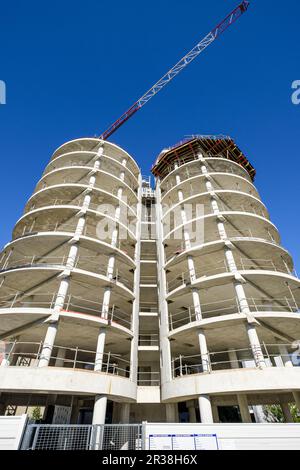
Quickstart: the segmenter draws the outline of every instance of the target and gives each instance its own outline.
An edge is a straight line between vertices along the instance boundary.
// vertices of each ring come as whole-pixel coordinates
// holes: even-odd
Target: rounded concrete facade
[[[84,138],[67,142],[55,151],[14,229],[12,240],[4,248],[0,255],[0,413],[15,413],[17,407],[44,406],[45,423],[57,422],[49,411],[54,405],[69,409],[65,422],[86,423],[160,421],[222,422],[263,420],[263,405],[280,404],[286,421],[292,421],[288,404],[295,401],[300,411],[300,363],[296,343],[300,336],[300,284],[290,254],[280,244],[280,236],[253,183],[255,171],[247,160],[234,151],[218,151],[213,154],[205,148],[207,139],[198,139],[163,152],[155,165],[163,170],[156,173],[156,189],[152,189],[149,179],[142,178],[137,164],[127,152],[114,144],[94,138]],[[219,139],[210,143],[218,146]]]
[[[186,401],[190,416],[195,419],[195,409],[199,408],[202,422],[219,421],[218,407],[238,406],[242,421],[252,421],[248,405],[282,404],[284,410],[287,402],[296,402],[300,407],[300,370],[298,366],[297,345],[292,343],[300,338],[300,319],[299,315],[300,283],[294,270],[291,256],[280,244],[280,237],[277,228],[270,220],[268,212],[260,197],[246,168],[229,159],[226,154],[211,155],[200,150],[184,160],[175,154],[168,159],[168,167],[157,179],[157,196],[160,203],[158,217],[162,219],[161,238],[163,271],[161,278],[162,287],[161,302],[165,304],[163,311],[165,327],[163,331],[164,362],[170,365],[162,380],[162,400],[172,403]]]
[[[6,404],[16,402],[11,394],[28,393],[32,394],[51,393],[68,396],[75,395],[112,398],[129,401],[136,401],[136,363],[134,351],[137,347],[135,291],[137,284],[135,280],[140,172],[137,165],[129,154],[114,144],[91,138],[86,138],[68,142],[55,151],[25,208],[23,216],[16,222],[12,241],[6,245],[1,254],[0,279],[0,314],[1,318],[0,335],[5,354],[0,369],[0,385],[2,406],[6,395]],[[68,400],[61,399],[61,405],[69,404]]]

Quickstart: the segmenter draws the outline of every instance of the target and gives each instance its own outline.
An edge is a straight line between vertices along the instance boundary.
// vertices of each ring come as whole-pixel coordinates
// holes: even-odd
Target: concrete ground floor
[[[79,396],[47,394],[27,394],[15,393],[11,394],[4,392],[0,394],[0,415],[20,415],[26,412],[31,419],[43,424],[99,424],[104,422],[108,424],[151,422],[180,422],[184,423],[207,422],[205,418],[201,420],[201,411],[208,405],[212,412],[212,422],[219,423],[235,423],[242,422],[246,423],[273,422],[279,421],[284,422],[296,422],[300,416],[300,392],[290,392],[285,393],[243,394],[233,395],[205,396],[173,403],[126,403],[101,396]]]

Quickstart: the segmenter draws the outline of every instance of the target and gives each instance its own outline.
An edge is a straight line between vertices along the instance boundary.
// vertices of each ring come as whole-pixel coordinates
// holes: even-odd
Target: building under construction
[[[280,405],[286,422],[292,422],[289,404],[295,403],[300,411],[300,367],[295,342],[300,336],[299,306],[300,286],[290,254],[280,244],[280,237],[254,185],[255,169],[231,138],[223,136],[195,136],[161,152],[152,169],[155,180],[155,190],[151,186],[149,178],[142,177],[138,165],[124,149],[101,139],[85,138],[67,142],[55,151],[14,229],[12,239],[3,249],[0,259],[0,335],[2,351],[0,373],[0,414],[12,415],[38,406],[44,423],[139,423],[144,420],[166,422],[262,422],[265,418],[265,405]]]

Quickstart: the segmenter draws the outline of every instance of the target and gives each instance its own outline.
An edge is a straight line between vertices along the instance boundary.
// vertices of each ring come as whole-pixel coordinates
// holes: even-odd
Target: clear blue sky
[[[0,105],[0,122],[1,182],[0,199],[1,219],[0,246],[9,241],[13,227],[54,149],[68,139],[99,134],[126,109],[230,10],[238,4],[240,0],[197,0],[123,1],[105,2],[101,0],[18,1],[1,3],[1,49],[0,79],[7,83],[7,105]],[[128,150],[138,161],[144,173],[148,173],[153,160],[162,148],[174,144],[189,133],[207,134],[222,133],[232,135],[257,169],[256,184],[282,236],[283,243],[294,256],[296,266],[300,271],[299,238],[299,135],[300,107],[291,103],[291,83],[300,78],[300,31],[299,27],[300,1],[253,0],[251,8],[223,37],[206,51],[110,139]]]

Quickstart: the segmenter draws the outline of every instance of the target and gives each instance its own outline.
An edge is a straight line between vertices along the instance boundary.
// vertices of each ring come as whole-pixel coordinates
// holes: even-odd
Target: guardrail
[[[87,208],[94,211],[99,212],[99,214],[103,215],[100,209],[103,204],[102,202],[97,203],[91,202],[87,205],[84,204],[84,199],[81,198],[77,199],[76,196],[73,200],[67,199],[49,199],[45,201],[40,202],[38,201],[34,203],[29,203],[24,210],[24,214],[25,214],[31,211],[45,207],[58,206],[66,206],[75,207],[79,210]],[[121,203],[125,204],[129,211],[135,217],[137,217],[137,214],[132,205],[127,205],[123,199]],[[110,204],[115,210],[119,206]],[[133,224],[133,221],[130,222]]]
[[[102,303],[92,300],[68,294],[66,297],[63,307],[63,311],[75,313],[82,313],[92,315],[108,320],[109,323],[116,323],[131,330],[132,327],[131,322],[131,314],[123,311],[113,305],[110,308],[106,317],[101,317],[102,307]],[[0,309],[21,308],[44,308],[53,309],[55,304],[57,293],[36,293],[32,295],[25,295],[19,292],[12,296],[0,297]]]
[[[213,352],[209,352],[204,355],[180,355],[172,359],[172,373],[174,378],[192,374],[211,373],[216,371],[241,368],[254,368],[258,367],[255,357],[256,352],[249,348],[235,349]],[[295,367],[300,366],[300,356],[294,357],[296,348],[289,344],[268,344],[262,343],[262,351],[267,367],[284,367],[284,361],[289,360]],[[283,353],[281,348],[285,348],[287,352]]]
[[[285,273],[296,276],[297,278],[297,274],[295,270],[290,270],[286,262],[278,257],[275,262],[271,259],[260,259],[240,258],[234,257],[235,264],[238,271],[257,270],[266,270]],[[202,277],[203,277],[232,272],[224,259],[210,264],[211,265],[205,264],[201,267],[195,266],[195,273],[194,282]],[[177,288],[191,283],[191,276],[188,271],[180,272],[180,273],[170,280],[167,279],[167,292],[169,293]]]
[[[137,382],[138,386],[159,386],[160,384],[160,372],[156,371],[151,371],[149,372],[138,372],[138,380]]]
[[[139,335],[139,340],[138,345],[141,346],[158,346],[159,344],[159,335],[156,333],[143,333]]]
[[[58,345],[54,345],[50,357],[49,367],[58,367],[89,370],[93,371],[96,363],[98,366],[101,362],[101,370],[96,371],[107,374],[118,375],[129,378],[130,370],[130,362],[124,359],[121,355],[117,355],[110,352],[101,354],[97,354],[97,362],[96,361],[96,350],[86,350],[78,348],[72,348]],[[27,342],[16,341],[12,342],[4,342],[5,367],[38,367],[39,361],[42,357],[43,342]]]
[[[300,308],[293,298],[264,298],[256,299],[258,298],[247,297],[247,301],[251,312],[283,312],[300,313]],[[225,315],[241,313],[240,307],[237,298],[230,298],[208,303],[201,303],[201,315],[203,319]],[[174,312],[169,313],[169,325],[170,331],[185,325],[199,320],[195,307],[190,306],[185,309],[181,309]]]
[[[210,161],[206,160],[210,167],[209,174],[220,173],[226,173],[231,174],[235,176],[241,176],[251,182],[251,178],[246,171],[244,172],[242,167],[241,169],[235,166],[234,170],[228,165],[222,165],[222,169],[211,168],[212,165],[216,167],[220,166],[220,162],[213,161],[214,156]],[[194,176],[201,176],[200,166],[194,168],[190,164],[180,171],[181,182],[185,181]],[[176,186],[177,186],[175,178],[173,175],[168,178],[169,175],[165,175],[167,176],[162,180],[161,185],[166,188],[162,193],[162,194]],[[196,158],[188,163],[194,163],[198,162],[199,166],[199,159]],[[225,159],[222,155],[218,158],[222,158],[226,162],[231,164],[230,160]],[[170,166],[169,169],[170,173],[175,169]],[[182,165],[178,160],[179,170]],[[171,179],[173,176],[173,185]],[[186,163],[184,161],[183,165]]]
[[[75,260],[70,258],[69,255],[65,255],[57,257],[45,256],[39,256],[35,255],[33,256],[25,256],[19,259],[10,258],[6,259],[0,267],[0,272],[15,269],[29,267],[55,267],[59,269],[80,269],[98,274],[108,278],[113,282],[118,282],[122,284],[132,291],[133,289],[133,275],[129,275],[132,279],[127,279],[116,269],[111,278],[110,276],[109,278],[107,270],[102,267],[99,263],[95,261],[95,256],[83,256],[79,255]]]
[[[276,242],[270,235],[266,236],[260,237],[256,234],[255,236],[249,228],[245,230],[237,231],[231,230],[226,230],[226,234],[228,239],[241,240],[247,239],[251,240],[271,243],[278,246]],[[191,248],[194,248],[203,244],[208,243],[214,241],[220,241],[220,236],[219,232],[215,231],[211,233],[207,233],[207,230],[204,234],[204,238],[203,242],[195,241],[191,240],[190,243]],[[183,241],[172,249],[171,253],[168,252],[171,250],[165,250],[166,254],[166,261],[168,262],[175,257],[186,251],[186,246],[184,241]]]

